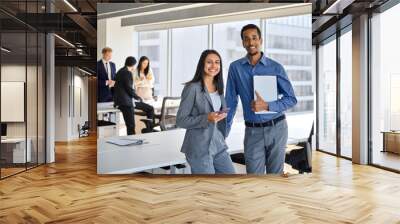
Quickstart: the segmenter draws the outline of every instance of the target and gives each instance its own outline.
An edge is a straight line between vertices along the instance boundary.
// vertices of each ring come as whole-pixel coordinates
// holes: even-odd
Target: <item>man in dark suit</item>
[[[133,80],[132,73],[135,69],[136,59],[132,56],[127,57],[125,62],[125,66],[118,71],[116,75],[115,81],[114,92],[114,103],[122,113],[127,129],[127,135],[131,135],[135,134],[134,106],[135,106],[132,98],[141,101],[143,100],[135,93],[135,91],[133,88]]]
[[[97,96],[98,98],[98,102],[109,102],[113,100],[113,88],[115,83],[115,79],[116,67],[114,63],[110,61],[111,59],[112,53],[112,49],[108,47],[106,47],[102,49],[102,59],[97,62],[97,74],[98,82],[97,80],[98,86],[98,92]]]

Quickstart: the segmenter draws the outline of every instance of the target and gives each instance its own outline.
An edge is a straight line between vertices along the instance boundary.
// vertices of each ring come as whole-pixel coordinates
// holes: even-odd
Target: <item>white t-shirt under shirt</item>
[[[108,78],[109,80],[113,79],[111,77],[111,71],[110,62],[108,61],[104,61],[106,60],[102,59],[103,64],[107,73]]]
[[[108,80],[109,80],[112,80],[111,72],[110,61],[105,61],[103,58],[102,60],[103,64],[107,73],[107,75],[108,79],[107,81],[106,79],[106,85],[110,88],[111,88],[109,84],[108,84]]]
[[[216,91],[212,93],[209,93],[210,97],[212,102],[213,108],[215,112],[220,111],[222,103],[221,105],[221,99],[219,94],[218,91]]]

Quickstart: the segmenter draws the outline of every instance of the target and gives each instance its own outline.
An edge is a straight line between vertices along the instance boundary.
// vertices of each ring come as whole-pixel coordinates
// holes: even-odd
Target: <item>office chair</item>
[[[177,128],[176,123],[176,117],[180,102],[181,98],[179,97],[164,97],[160,116],[158,117],[159,121],[160,130],[163,131],[169,130]]]
[[[305,173],[303,172],[311,173],[312,171],[312,137],[314,133],[314,123],[313,121],[311,130],[308,138],[306,142],[301,142],[296,145],[300,147],[301,148],[286,152],[285,163],[291,165],[294,169],[298,170],[300,174]]]
[[[85,121],[85,122],[81,127],[79,123],[78,125],[78,132],[79,138],[84,137],[90,136],[89,135],[89,130],[90,128],[89,121]]]
[[[153,131],[165,131],[175,129],[177,128],[176,123],[176,117],[180,102],[181,98],[179,97],[164,97],[163,100],[161,109],[161,113],[159,115],[155,115],[155,119],[158,119],[158,122],[154,124],[153,129]],[[185,164],[176,164],[175,167],[179,169],[186,168]],[[165,170],[169,170],[171,166],[168,166],[164,167],[160,167]]]
[[[142,129],[142,133],[161,131],[171,130],[177,128],[176,123],[176,114],[179,107],[180,101],[180,97],[164,97],[163,100],[160,114],[154,115],[154,120],[148,119],[141,119],[140,121],[144,122],[146,126],[146,128]]]
[[[304,173],[305,172],[311,173],[312,171],[312,137],[314,133],[314,123],[313,121],[311,130],[308,138],[306,142],[301,142],[297,144],[298,148],[290,151],[286,151],[285,162],[286,163],[292,166],[292,168],[298,170],[300,174]],[[231,158],[234,163],[245,165],[245,162],[244,153],[237,153],[231,155]]]

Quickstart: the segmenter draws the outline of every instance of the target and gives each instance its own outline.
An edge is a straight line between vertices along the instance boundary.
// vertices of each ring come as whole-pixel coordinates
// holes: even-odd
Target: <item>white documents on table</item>
[[[105,142],[113,144],[120,146],[136,145],[140,145],[144,143],[145,142],[141,139],[122,138],[113,137],[115,138],[110,138]]]

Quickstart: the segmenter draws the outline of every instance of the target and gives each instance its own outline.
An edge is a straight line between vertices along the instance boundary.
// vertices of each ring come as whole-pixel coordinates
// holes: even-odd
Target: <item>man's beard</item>
[[[251,56],[257,55],[259,52],[260,51],[254,51],[256,52],[252,53],[248,51],[248,55]]]

